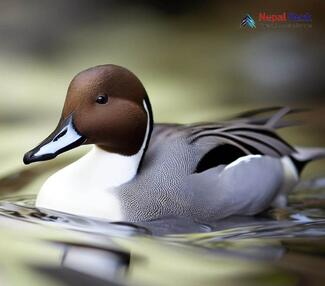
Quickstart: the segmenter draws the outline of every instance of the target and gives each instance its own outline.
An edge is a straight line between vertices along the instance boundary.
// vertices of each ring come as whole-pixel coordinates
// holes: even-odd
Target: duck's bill
[[[71,115],[61,122],[53,133],[41,143],[37,147],[26,153],[23,160],[25,164],[29,164],[34,162],[50,160],[62,153],[77,147],[83,144],[87,139],[79,133],[76,129],[73,123],[73,119],[72,115]]]

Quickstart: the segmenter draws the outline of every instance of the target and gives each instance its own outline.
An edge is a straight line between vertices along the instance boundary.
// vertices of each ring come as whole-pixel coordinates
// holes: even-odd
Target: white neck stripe
[[[146,144],[149,139],[150,123],[150,117],[147,105],[144,100],[143,102],[144,108],[147,114],[147,124],[146,131],[142,145],[138,152],[136,154],[129,156],[113,153],[108,152],[103,150],[96,146],[87,154],[76,163],[82,164],[84,168],[88,169],[89,174],[93,179],[93,183],[108,187],[116,187],[126,183],[131,180],[136,176],[140,162],[142,158]]]
[[[147,144],[149,133],[151,121],[150,123],[150,119],[151,120],[148,108],[146,103],[144,99],[143,101],[144,109],[145,109],[147,116],[147,125],[144,139],[143,144],[140,149],[139,152],[143,151],[142,152],[143,154],[144,149]]]

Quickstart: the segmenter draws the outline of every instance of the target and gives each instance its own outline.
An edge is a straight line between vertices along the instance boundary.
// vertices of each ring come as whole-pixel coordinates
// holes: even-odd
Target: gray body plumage
[[[123,215],[130,221],[138,221],[158,218],[166,216],[189,216],[195,219],[202,220],[222,218],[231,215],[251,215],[262,211],[268,207],[277,196],[284,182],[284,168],[280,158],[294,155],[296,150],[275,134],[273,127],[266,124],[273,118],[269,118],[261,123],[256,124],[251,120],[235,120],[222,123],[212,123],[193,125],[178,125],[158,124],[154,126],[152,136],[140,170],[136,177],[130,182],[119,187],[117,193],[122,204]],[[248,155],[256,155],[247,160],[243,160],[235,164],[233,162]]]

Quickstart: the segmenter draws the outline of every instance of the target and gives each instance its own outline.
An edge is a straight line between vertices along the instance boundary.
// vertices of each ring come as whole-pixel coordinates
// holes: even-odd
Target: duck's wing
[[[313,154],[317,151],[317,157],[311,157],[310,152],[306,153],[296,149],[277,134],[276,129],[283,127],[296,125],[301,122],[293,121],[289,121],[284,118],[287,114],[295,113],[305,111],[304,109],[291,109],[287,107],[272,107],[245,112],[225,121],[183,125],[179,124],[155,124],[150,143],[152,146],[161,144],[161,142],[166,142],[166,138],[179,137],[186,138],[189,148],[196,150],[196,154],[199,158],[195,172],[202,172],[206,170],[223,164],[226,165],[241,157],[248,155],[265,155],[277,158],[281,158],[289,155],[299,172],[309,161],[325,157],[325,151],[312,148]]]
[[[266,209],[277,197],[281,192],[281,187],[285,181],[282,164],[280,160],[271,157],[258,155],[249,155],[238,159],[226,166],[222,165],[207,170],[201,173],[195,173],[188,176],[185,180],[185,191],[190,193],[191,200],[190,205],[192,210],[191,213],[198,219],[203,219],[212,218],[217,219],[233,215],[254,215]]]
[[[226,121],[218,123],[207,123],[203,124],[187,125],[187,137],[190,145],[194,145],[202,156],[197,167],[197,172],[201,172],[221,164],[228,164],[240,157],[247,155],[267,155],[273,157],[279,158],[293,154],[295,150],[292,146],[280,137],[275,131],[276,127],[281,123],[281,119],[287,114],[292,111],[288,108],[277,108],[273,114],[257,122],[256,115],[264,112],[273,110],[273,108],[260,111],[251,112],[243,114],[239,117]]]

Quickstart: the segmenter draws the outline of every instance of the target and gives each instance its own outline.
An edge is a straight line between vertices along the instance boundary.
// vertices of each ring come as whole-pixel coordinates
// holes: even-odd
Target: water
[[[0,285],[70,285],[238,285],[323,285],[325,264],[325,226],[324,179],[302,183],[299,190],[290,197],[289,208],[270,210],[256,217],[234,217],[212,222],[195,222],[185,218],[167,218],[159,220],[134,224],[121,222],[111,223],[104,220],[86,218],[52,211],[40,211],[34,207],[35,195],[6,194],[0,197]]]

